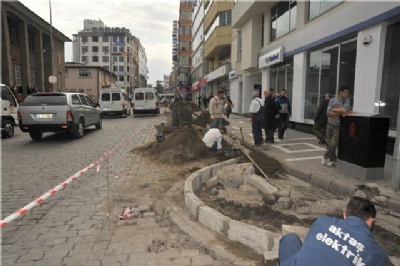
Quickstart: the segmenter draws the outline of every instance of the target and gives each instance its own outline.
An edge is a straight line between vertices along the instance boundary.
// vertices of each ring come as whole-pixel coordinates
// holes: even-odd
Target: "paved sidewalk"
[[[317,138],[313,135],[290,129],[288,129],[283,140],[279,140],[275,134],[275,143],[268,145],[264,144],[255,148],[279,160],[283,167],[289,174],[302,179],[314,185],[339,196],[352,196],[359,185],[367,185],[372,188],[379,188],[379,193],[373,194],[372,199],[377,204],[400,213],[400,191],[396,191],[390,187],[391,169],[391,156],[387,156],[385,168],[385,179],[366,182],[343,172],[339,169],[335,167],[328,167],[321,164],[321,160],[326,147],[318,144]],[[245,145],[254,147],[253,136],[249,119],[238,115],[231,115],[229,119],[228,133],[242,139],[240,128],[242,129]]]

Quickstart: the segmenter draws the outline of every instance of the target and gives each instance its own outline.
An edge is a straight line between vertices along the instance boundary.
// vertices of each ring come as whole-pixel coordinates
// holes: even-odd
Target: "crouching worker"
[[[218,127],[220,128],[212,128],[208,130],[208,131],[205,135],[202,140],[209,149],[213,152],[217,152],[218,150],[222,149],[222,145],[223,135],[227,132],[225,127],[223,126]]]
[[[333,217],[324,216],[319,218],[315,221],[305,239],[304,245],[296,234],[289,234],[282,237],[279,248],[279,254],[280,266],[290,266],[294,265],[303,266],[348,266],[352,265],[367,266],[386,266],[387,256],[384,250],[375,240],[370,230],[374,223],[376,215],[376,210],[374,204],[366,198],[354,197],[349,200],[345,213],[343,213],[344,219],[340,219]]]

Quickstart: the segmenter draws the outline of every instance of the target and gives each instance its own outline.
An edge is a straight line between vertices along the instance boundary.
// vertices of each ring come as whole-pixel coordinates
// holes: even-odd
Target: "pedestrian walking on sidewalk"
[[[352,197],[348,203],[346,209],[343,213],[344,219],[339,219],[335,217],[322,216],[317,219],[310,229],[303,243],[299,237],[293,233],[287,234],[281,238],[279,248],[279,260],[281,266],[317,266],[321,265],[328,266],[351,266],[358,265],[385,266],[388,258],[386,253],[376,240],[370,230],[374,223],[377,211],[374,205],[370,200],[358,197]]]
[[[264,89],[265,102],[264,107],[265,105],[265,112],[264,117],[265,125],[266,139],[266,143],[274,143],[274,134],[276,130],[280,107],[277,103],[275,97],[275,90],[273,89],[266,89],[265,91]]]
[[[222,148],[223,135],[226,134],[227,131],[225,127],[223,126],[222,126],[218,128],[213,128],[209,129],[207,133],[205,135],[202,140],[205,144],[212,152],[216,152]]]
[[[340,120],[340,116],[344,116],[352,112],[351,110],[349,94],[350,90],[348,86],[340,86],[338,96],[330,100],[327,110],[327,114],[328,120],[326,134],[326,140],[328,147],[327,152],[325,153],[321,163],[330,167],[334,166],[337,160],[336,151],[338,144],[339,136]]]
[[[203,105],[204,109],[207,109],[209,101],[207,97],[204,95],[203,96],[203,100],[202,98],[203,102]]]
[[[289,127],[289,117],[291,114],[291,106],[290,101],[286,96],[286,90],[282,89],[278,98],[278,101],[280,105],[279,115],[278,126],[278,137],[281,141],[284,137],[285,130]]]
[[[327,111],[329,104],[329,102],[332,97],[331,93],[326,93],[323,102],[322,100],[320,104],[318,107],[316,114],[314,118],[314,124],[313,129],[314,133],[317,137],[319,140],[319,144],[326,144],[326,136],[327,120]]]
[[[213,128],[217,128],[221,127],[223,122],[224,108],[224,92],[223,90],[219,90],[216,96],[211,99],[209,104],[210,122],[210,127]]]
[[[250,120],[252,124],[252,132],[254,140],[254,144],[257,146],[262,144],[263,143],[262,130],[264,122],[264,114],[265,112],[264,107],[264,103],[259,97],[259,93],[258,91],[254,91],[252,95],[253,96],[253,100],[251,103],[249,110],[250,116]]]
[[[224,108],[225,110],[226,115],[229,120],[229,117],[232,112],[232,108],[234,108],[233,102],[232,101],[230,97],[231,96],[227,96],[227,97]]]

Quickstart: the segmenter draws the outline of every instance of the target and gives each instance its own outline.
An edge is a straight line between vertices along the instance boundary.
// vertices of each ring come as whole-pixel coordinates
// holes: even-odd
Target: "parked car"
[[[14,95],[11,91],[10,88],[3,84],[0,84],[1,94],[0,102],[1,122],[1,134],[2,138],[11,138],[14,134],[14,126],[17,125],[17,116],[18,104],[17,100]]]
[[[54,92],[46,93],[44,92],[32,94],[25,99],[25,102],[20,105],[18,113],[18,117],[20,129],[24,132],[28,132],[31,138],[35,140],[41,139],[44,132],[70,132],[75,138],[79,138],[83,137],[85,128],[94,126],[98,129],[102,129],[102,113],[98,104],[93,102],[86,94],[80,93],[58,93]]]
[[[124,89],[120,88],[110,88],[102,90],[100,93],[99,104],[104,116],[109,115],[118,115],[123,117],[127,117],[131,112],[129,105],[129,98],[127,93]]]
[[[159,99],[157,94],[157,90],[153,88],[135,88],[133,97],[131,103],[132,110],[134,116],[140,115],[151,114],[156,115],[160,113],[159,106]]]

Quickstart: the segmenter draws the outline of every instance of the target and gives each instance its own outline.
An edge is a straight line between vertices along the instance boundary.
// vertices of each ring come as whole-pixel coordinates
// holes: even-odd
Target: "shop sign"
[[[283,47],[281,47],[277,49],[262,56],[260,56],[259,61],[259,68],[263,68],[279,63],[283,62]]]
[[[236,74],[235,70],[233,70],[229,72],[229,79],[233,79],[237,77]]]
[[[207,86],[207,82],[206,81],[204,78],[201,78],[199,81],[199,88],[203,89]]]

